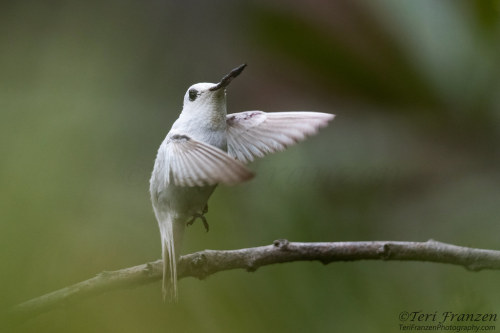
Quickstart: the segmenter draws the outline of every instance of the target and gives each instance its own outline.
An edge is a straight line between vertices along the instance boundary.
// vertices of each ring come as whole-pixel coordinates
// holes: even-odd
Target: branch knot
[[[391,246],[389,243],[385,243],[379,248],[378,253],[379,257],[383,260],[387,260],[390,259],[391,255]]]
[[[273,241],[273,245],[281,250],[287,250],[290,242],[286,239],[278,239]]]
[[[143,273],[148,276],[150,276],[153,272],[153,267],[151,263],[149,261],[147,264],[146,262],[146,267],[144,268]]]
[[[193,269],[198,269],[205,265],[207,261],[207,259],[206,255],[202,253],[198,253],[193,259],[192,258],[191,265]]]

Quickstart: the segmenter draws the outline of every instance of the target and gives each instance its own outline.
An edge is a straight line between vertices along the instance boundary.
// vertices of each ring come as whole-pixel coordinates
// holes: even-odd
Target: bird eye
[[[199,93],[198,92],[196,89],[190,89],[188,93],[189,95],[189,99],[190,101],[194,101],[197,97]]]

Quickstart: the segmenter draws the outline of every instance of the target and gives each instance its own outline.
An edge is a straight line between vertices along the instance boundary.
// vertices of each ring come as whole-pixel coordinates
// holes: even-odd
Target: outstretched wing
[[[214,185],[219,183],[230,184],[236,184],[250,179],[255,175],[241,162],[236,160],[225,152],[218,148],[193,139],[185,135],[173,135],[166,143],[166,158],[164,164],[168,182],[180,186],[197,186]]]
[[[268,154],[284,150],[288,147],[303,140],[308,136],[315,134],[319,128],[326,126],[328,122],[334,118],[333,114],[314,112],[285,112],[267,113],[260,111],[249,111],[239,113],[229,114],[226,119],[227,125],[227,134],[228,154],[240,161],[246,163],[253,161],[256,157],[262,157]]]

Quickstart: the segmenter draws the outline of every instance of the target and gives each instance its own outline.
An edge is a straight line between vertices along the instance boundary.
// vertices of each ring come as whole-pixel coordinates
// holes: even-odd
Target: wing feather
[[[166,161],[167,181],[177,186],[201,186],[214,185],[219,183],[230,184],[234,184],[248,180],[253,177],[253,173],[241,162],[228,155],[227,153],[216,147],[201,142],[184,135],[172,135],[169,139],[166,145]]]
[[[333,119],[335,115],[326,113],[314,112],[285,112],[267,113],[260,111],[248,111],[240,113],[230,114],[226,117],[227,126],[227,132],[228,154],[241,162],[246,163],[253,161],[255,158],[260,157],[276,152],[285,150],[288,147],[298,142],[302,141],[308,136],[315,134],[321,127],[325,127],[329,121]]]

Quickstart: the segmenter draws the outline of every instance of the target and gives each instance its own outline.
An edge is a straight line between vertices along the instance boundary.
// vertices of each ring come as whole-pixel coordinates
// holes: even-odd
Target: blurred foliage
[[[252,164],[259,177],[246,185],[218,188],[209,203],[210,234],[195,224],[186,235],[184,253],[207,249],[228,249],[264,245],[280,237],[296,241],[391,240],[423,241],[429,238],[466,246],[498,249],[500,205],[499,145],[500,109],[500,5],[499,1],[366,0],[346,1],[251,1],[237,2],[81,1],[11,1],[0,4],[0,111],[0,247],[0,309],[93,276],[100,271],[118,269],[157,259],[160,254],[159,234],[149,203],[148,182],[157,148],[180,111],[184,91],[192,82],[215,81],[236,65],[246,61],[250,66],[228,89],[229,112],[248,110],[313,110],[337,113],[337,119],[317,136],[296,147]],[[223,272],[204,281],[189,279],[180,282],[180,303],[175,305],[162,304],[159,283],[104,295],[42,315],[18,327],[20,332],[265,332],[340,331],[379,332],[398,331],[400,311],[460,311],[495,312],[500,308],[497,271],[472,273],[453,266],[405,262],[358,262],[333,264],[297,263],[263,268],[252,274],[241,271]]]

